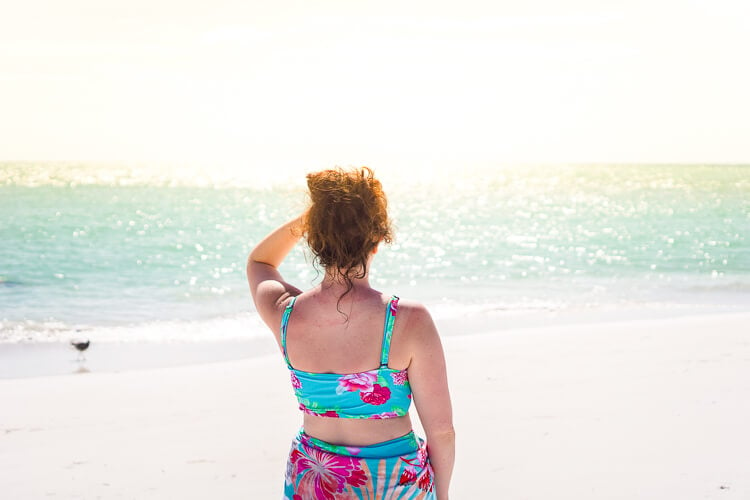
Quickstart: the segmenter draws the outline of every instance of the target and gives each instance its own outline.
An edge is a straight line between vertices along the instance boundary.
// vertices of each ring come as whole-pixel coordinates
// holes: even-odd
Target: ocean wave
[[[0,321],[0,343],[68,342],[79,339],[89,339],[98,342],[156,342],[160,343],[179,342],[196,342],[238,340],[257,338],[269,334],[267,329],[256,313],[244,313],[236,315],[202,320],[162,320],[133,324],[109,326],[74,325],[54,321]]]

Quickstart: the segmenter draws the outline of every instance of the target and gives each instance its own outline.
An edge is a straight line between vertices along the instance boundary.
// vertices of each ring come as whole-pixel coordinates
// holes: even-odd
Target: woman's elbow
[[[456,432],[454,426],[451,424],[435,429],[425,430],[428,440],[438,439],[442,441],[455,441]]]

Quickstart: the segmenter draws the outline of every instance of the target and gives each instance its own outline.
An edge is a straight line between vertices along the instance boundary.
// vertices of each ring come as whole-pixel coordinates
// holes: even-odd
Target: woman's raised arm
[[[302,291],[285,281],[278,270],[279,265],[294,247],[301,237],[301,230],[304,214],[276,228],[258,243],[248,256],[247,267],[247,276],[250,289],[257,311],[263,320],[273,331],[277,330],[283,311],[282,305],[288,297],[298,295]]]

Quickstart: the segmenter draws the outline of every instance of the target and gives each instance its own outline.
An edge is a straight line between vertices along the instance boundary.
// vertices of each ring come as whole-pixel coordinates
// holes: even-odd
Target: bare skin
[[[347,287],[327,273],[321,285],[304,292],[286,282],[277,268],[299,239],[300,217],[281,226],[270,234],[254,248],[248,259],[247,271],[250,288],[257,310],[280,344],[280,325],[283,312],[292,296],[298,297],[287,329],[287,350],[290,362],[296,369],[312,372],[348,374],[375,369],[379,366],[385,310],[389,297],[371,287],[367,275],[354,281],[354,289],[338,301]],[[400,301],[394,328],[388,367],[395,369],[407,369],[414,403],[425,431],[430,459],[435,475],[435,486],[438,499],[447,499],[455,452],[452,412],[443,351],[437,330],[427,310],[419,303]],[[342,445],[365,446],[402,436],[413,430],[409,416],[388,419],[370,420],[320,417],[304,414],[305,433],[322,440]],[[378,249],[369,257],[371,261]]]

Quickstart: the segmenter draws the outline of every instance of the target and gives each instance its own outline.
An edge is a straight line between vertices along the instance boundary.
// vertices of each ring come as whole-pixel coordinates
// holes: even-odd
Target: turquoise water
[[[396,228],[396,242],[380,251],[372,270],[374,284],[385,291],[433,304],[445,314],[470,306],[489,311],[612,307],[646,303],[673,305],[712,304],[745,309],[750,303],[750,166],[595,166],[455,168],[461,175],[437,175],[416,180],[392,171],[382,176]],[[302,210],[305,200],[302,180],[278,183],[231,178],[218,181],[209,175],[154,175],[152,170],[96,165],[0,163],[0,340],[51,336],[57,332],[101,327],[116,328],[124,337],[133,325],[171,325],[177,336],[186,331],[220,335],[196,326],[204,322],[239,321],[254,314],[244,278],[245,259],[252,246],[272,228]],[[281,268],[290,281],[304,288],[319,277],[300,248]]]

